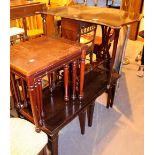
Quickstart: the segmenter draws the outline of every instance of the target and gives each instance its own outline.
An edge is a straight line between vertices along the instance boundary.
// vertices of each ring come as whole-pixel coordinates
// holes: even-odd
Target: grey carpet
[[[138,52],[142,49],[143,43],[138,41],[128,41],[128,44],[126,53],[126,57],[128,57],[131,63],[127,66],[123,66],[122,77],[120,78],[119,87],[117,90],[114,102],[114,107],[111,109],[105,109],[104,97],[103,95],[96,101],[94,113],[93,124],[91,128],[86,125],[86,130],[85,135],[80,135],[80,130],[78,118],[74,119],[72,122],[62,129],[59,135],[59,155],[144,155],[144,97],[143,99],[144,93],[144,78],[137,77],[136,73],[138,68],[138,64],[134,60]]]

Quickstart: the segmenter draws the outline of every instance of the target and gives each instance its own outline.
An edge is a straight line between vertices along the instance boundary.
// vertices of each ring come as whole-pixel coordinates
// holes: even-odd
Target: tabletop
[[[10,0],[10,7],[17,7],[25,5],[30,5],[39,3],[41,2],[33,1],[28,0],[30,1],[26,0]]]
[[[71,60],[76,57],[80,56],[83,49],[84,48],[86,48],[86,45],[59,38],[60,39],[55,38],[47,37],[44,36],[36,39],[32,39],[32,40],[20,43],[10,47],[10,65],[11,69],[13,69],[21,73],[25,76],[29,76],[36,73],[48,68],[48,67],[53,68],[51,67],[59,66],[60,63],[64,63],[62,61],[66,62]]]
[[[77,5],[73,5],[71,6],[66,6],[57,8],[53,8],[43,12],[44,14],[48,14],[57,16],[61,16],[61,17],[73,19],[82,21],[94,23],[108,26],[116,29],[120,29],[122,26],[127,25],[140,20],[143,17],[138,13],[128,12],[121,10],[110,8],[97,7],[91,6]]]

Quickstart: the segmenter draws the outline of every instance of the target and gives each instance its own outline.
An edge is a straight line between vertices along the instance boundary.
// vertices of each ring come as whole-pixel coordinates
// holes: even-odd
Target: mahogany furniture
[[[118,40],[120,33],[120,29],[126,27],[131,24],[140,20],[142,16],[138,13],[130,13],[126,11],[114,9],[112,8],[104,8],[88,6],[78,5],[71,5],[73,6],[62,7],[60,8],[50,9],[42,13],[44,14],[48,14],[57,16],[61,16],[62,18],[66,18],[71,19],[77,21],[82,21],[101,25],[102,29],[102,45],[100,48],[100,57],[104,60],[106,57],[107,61],[108,67],[107,67],[109,71],[108,75],[107,92],[111,92],[113,85],[112,82],[112,77],[114,72],[115,66],[115,61],[117,53],[121,52],[123,57],[124,53],[123,51],[125,50],[124,46],[120,46],[117,50],[118,44]],[[112,55],[110,58],[109,49],[109,35],[112,29],[113,29],[114,38]],[[113,98],[108,100],[108,102],[107,107],[112,106],[113,102]],[[128,29],[125,28],[125,37],[126,39]],[[120,68],[121,64],[121,62],[120,62],[116,65]],[[116,69],[118,74],[120,70],[120,69]],[[124,40],[124,44],[126,43]],[[76,32],[74,33],[77,34]],[[107,95],[110,96],[112,95]]]
[[[24,29],[25,33],[25,37],[26,39],[28,38],[27,34],[27,30],[26,17],[37,15],[37,12],[45,11],[47,10],[46,5],[45,3],[37,2],[34,0],[35,1],[19,0],[10,0],[10,18],[11,20],[16,19],[22,18],[23,20]],[[46,31],[46,15],[42,15],[43,21],[43,28],[44,34],[48,33]]]
[[[33,39],[29,41],[23,42],[17,45],[11,46],[10,55],[11,87],[11,91],[14,99],[14,103],[15,103],[18,110],[20,112],[29,120],[33,122],[34,121],[36,127],[36,131],[40,131],[40,127],[44,125],[44,116],[43,103],[42,96],[43,98],[42,89],[42,79],[45,75],[49,75],[49,88],[53,90],[52,87],[52,74],[60,68],[64,68],[64,100],[69,102],[69,94],[68,90],[69,84],[69,78],[68,74],[69,70],[68,64],[72,63],[72,99],[74,100],[77,94],[76,89],[76,81],[77,77],[76,74],[77,62],[80,58],[80,68],[79,91],[79,99],[81,100],[83,97],[84,72],[85,64],[85,59],[86,45],[79,44],[68,40],[58,38],[42,37],[39,38]],[[23,108],[28,106],[30,102],[32,110],[32,116],[22,110]],[[16,79],[17,76],[20,81],[20,85],[19,85]],[[21,87],[19,91],[19,86]]]
[[[47,87],[43,90],[42,99],[43,97],[44,113],[44,126],[41,126],[41,130],[43,130],[48,136],[49,137],[49,141],[48,146],[51,152],[51,155],[58,155],[58,147],[59,131],[74,119],[74,118],[78,116],[80,121],[81,133],[83,134],[85,133],[85,129],[86,113],[87,111],[88,119],[88,126],[92,126],[93,117],[94,103],[95,99],[105,91],[106,91],[107,81],[107,74],[99,69],[96,68],[85,75],[84,84],[84,93],[83,100],[79,101],[78,99],[74,100],[70,100],[67,102],[64,101],[64,98],[63,83],[61,83],[54,89],[52,95],[50,92],[49,88]],[[28,113],[32,118],[32,113],[29,103],[28,106],[23,107],[22,109],[23,113]],[[102,66],[100,66],[101,68],[102,70]]]

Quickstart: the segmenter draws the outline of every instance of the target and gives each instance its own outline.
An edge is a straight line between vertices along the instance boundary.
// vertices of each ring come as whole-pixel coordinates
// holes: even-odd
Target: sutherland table
[[[84,72],[85,62],[85,54],[87,46],[70,41],[58,38],[41,37],[39,38],[30,40],[30,41],[23,42],[17,45],[11,46],[10,55],[10,59],[11,81],[11,90],[16,104],[20,106],[18,107],[22,112],[22,107],[20,107],[21,103],[22,102],[18,91],[17,90],[18,88],[16,80],[17,75],[21,79],[21,83],[24,101],[24,105],[26,105],[28,101],[27,100],[27,89],[24,89],[24,82],[26,81],[29,94],[31,107],[32,111],[32,116],[28,115],[29,114],[24,113],[26,118],[34,122],[36,127],[36,131],[40,131],[40,126],[42,126],[44,113],[43,111],[42,86],[42,78],[46,75],[52,75],[52,73],[63,67],[64,69],[64,90],[65,88],[64,100],[67,101],[69,100],[68,87],[68,64],[72,63],[72,91],[73,100],[75,97],[76,91],[75,86],[76,88],[76,63],[77,59],[81,59],[80,64],[80,79],[79,94],[79,98],[82,99],[83,95]],[[49,88],[52,84],[51,80],[49,80]]]

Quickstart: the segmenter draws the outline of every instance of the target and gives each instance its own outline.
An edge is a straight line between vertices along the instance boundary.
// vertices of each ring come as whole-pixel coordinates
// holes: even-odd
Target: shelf
[[[63,83],[60,83],[55,89],[51,95],[49,90],[48,87],[43,90],[43,102],[44,108],[43,106],[45,116],[44,117],[44,126],[45,127],[41,128],[47,132],[48,130],[48,134],[53,134],[61,129],[67,124],[75,118],[80,112],[88,107],[91,103],[95,101],[95,99],[105,91],[106,91],[106,86],[107,80],[106,82],[107,77],[105,71],[97,70],[99,69],[94,69],[94,70],[90,72],[85,75],[84,93],[84,97],[82,101],[79,101],[78,97],[74,102],[70,97],[69,103],[64,101]],[[26,109],[21,110],[24,111],[29,114],[32,115],[30,111]]]

